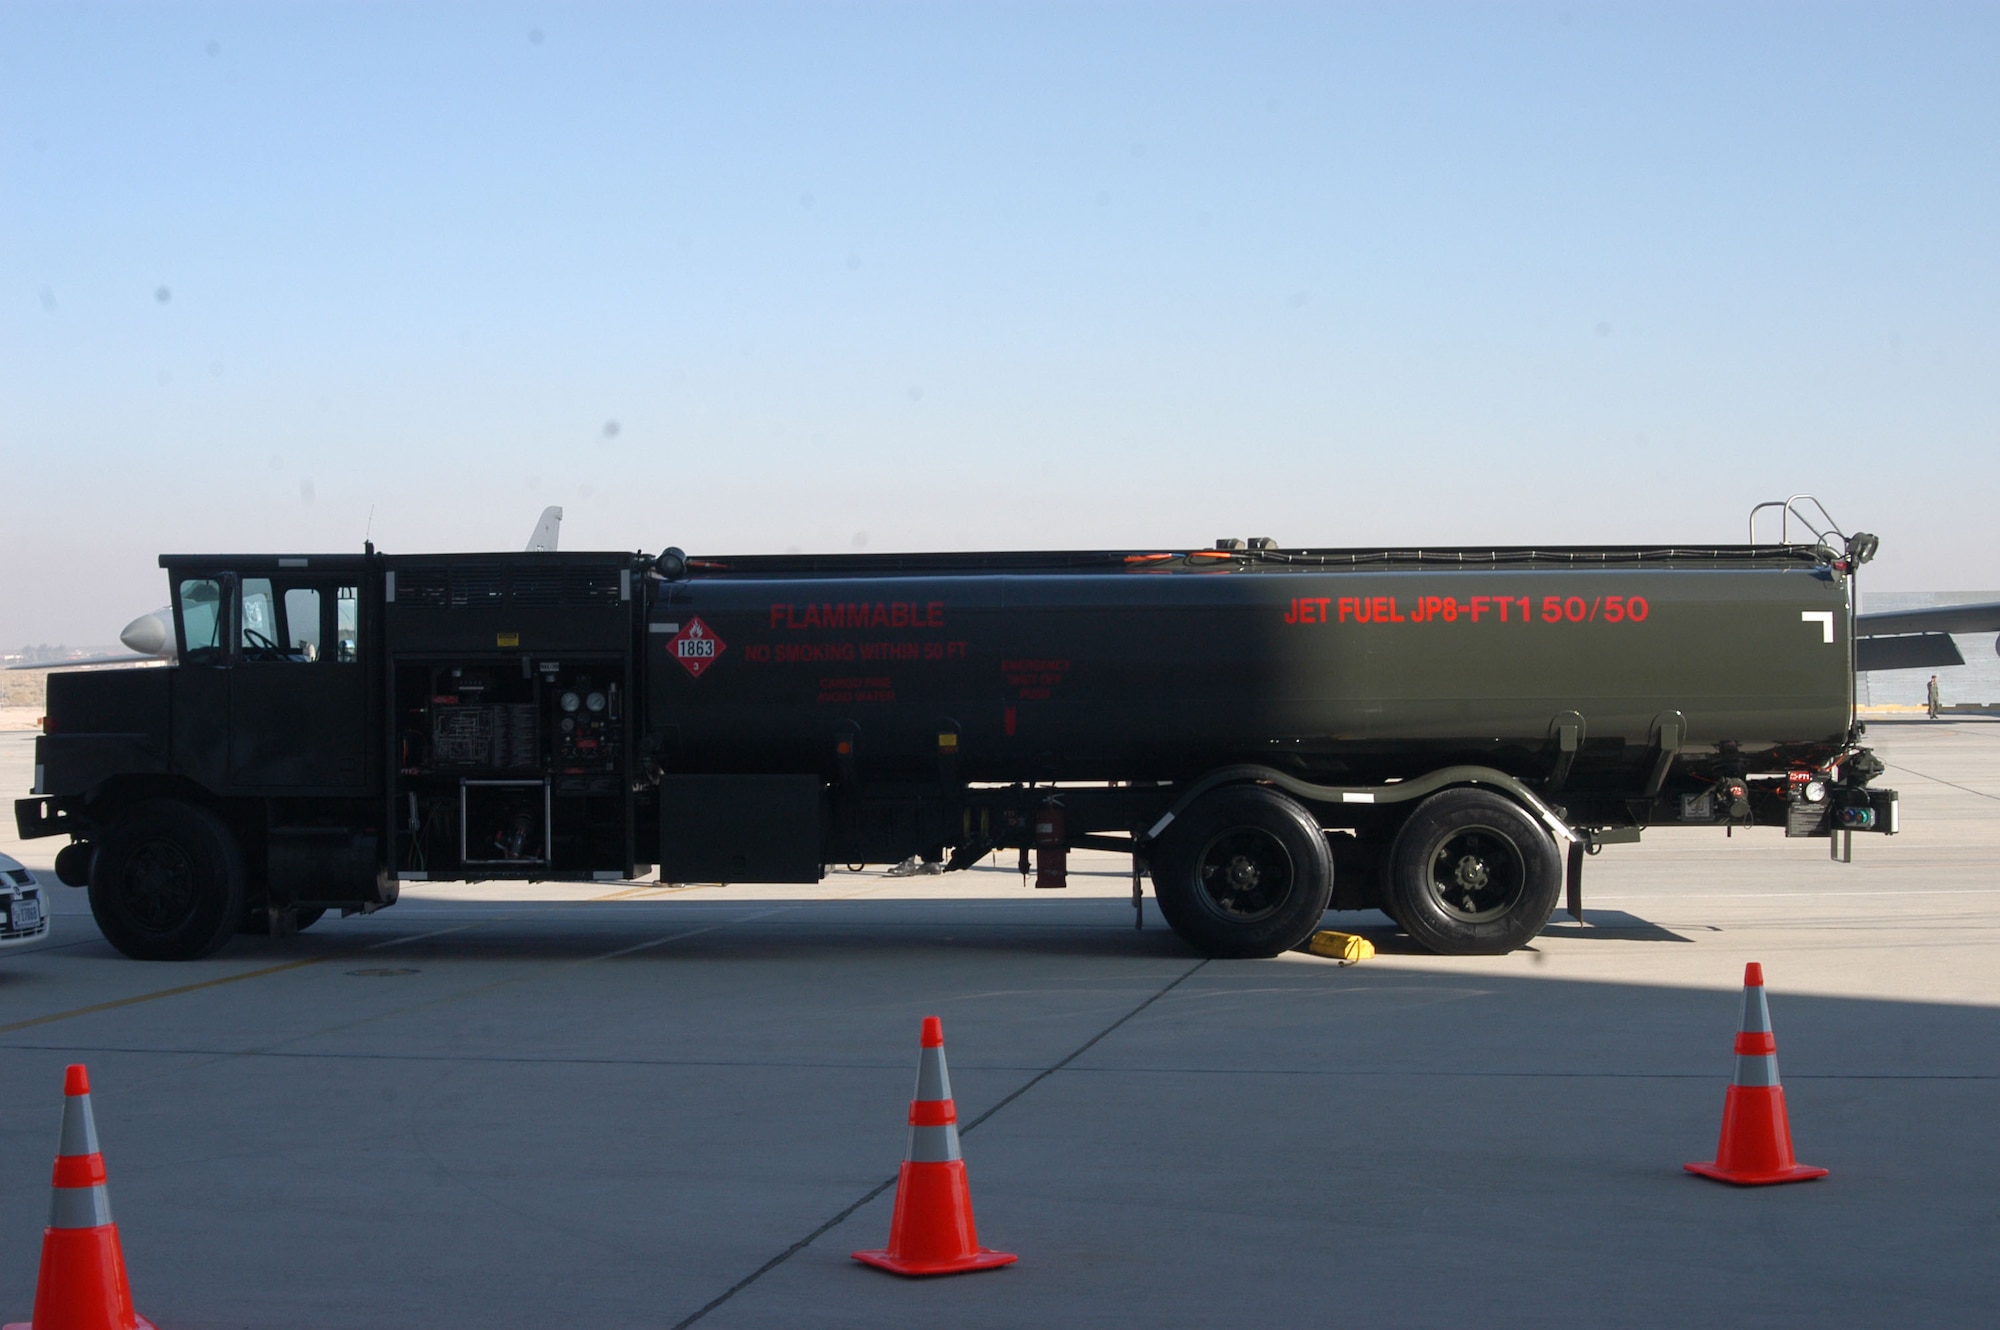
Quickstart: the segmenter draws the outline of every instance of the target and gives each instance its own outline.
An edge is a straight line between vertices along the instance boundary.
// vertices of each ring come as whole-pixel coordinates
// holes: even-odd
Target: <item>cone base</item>
[[[1018,1255],[981,1248],[968,1255],[944,1259],[922,1260],[897,1257],[886,1250],[861,1251],[852,1253],[852,1259],[905,1277],[920,1277],[951,1274],[997,1268],[1018,1261]]]
[[[145,1317],[135,1314],[133,1330],[157,1330],[156,1326]],[[10,1323],[0,1326],[0,1330],[35,1330],[31,1321],[20,1323]]]
[[[1830,1170],[1822,1167],[1795,1165],[1788,1168],[1766,1172],[1727,1171],[1712,1162],[1683,1164],[1684,1169],[1693,1174],[1740,1186],[1770,1185],[1810,1180],[1827,1176]]]

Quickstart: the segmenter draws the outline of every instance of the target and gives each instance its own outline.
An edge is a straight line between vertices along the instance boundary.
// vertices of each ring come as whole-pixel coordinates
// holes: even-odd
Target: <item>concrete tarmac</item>
[[[1990,1325],[2000,1285],[2000,880],[2000,721],[1872,722],[1904,807],[1902,835],[1856,837],[1854,864],[1829,863],[1825,842],[1666,829],[1588,861],[1585,926],[1558,918],[1530,950],[1492,959],[1413,955],[1378,913],[1330,914],[1327,925],[1370,934],[1384,954],[1351,968],[1299,954],[1262,962],[1201,961],[1147,912],[1136,934],[1123,861],[1082,854],[1069,892],[1035,892],[998,866],[938,880],[838,873],[817,888],[407,886],[403,905],[284,940],[240,939],[202,963],[143,964],[122,959],[98,937],[82,894],[51,885],[57,920],[46,943],[0,955],[0,1320],[28,1315],[66,1062],[86,1061],[138,1308],[164,1327],[587,1326],[1397,1326]],[[942,1015],[982,1241],[1022,1256],[1015,1267],[953,1279],[906,1282],[848,1259],[885,1241],[923,1015]],[[1713,1158],[1745,961],[1764,963],[1799,1157],[1833,1171],[1818,1183],[1741,1191],[1683,1174],[1681,1162]],[[26,790],[31,736],[0,733],[0,789]],[[56,844],[0,837],[0,848],[45,871]]]

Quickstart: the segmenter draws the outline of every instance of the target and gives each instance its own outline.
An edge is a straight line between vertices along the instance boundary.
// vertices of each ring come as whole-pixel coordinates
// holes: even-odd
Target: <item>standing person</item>
[[[1941,713],[1940,687],[1937,675],[1933,674],[1930,678],[1927,687],[1927,709],[1928,717],[1934,720],[1940,717]]]

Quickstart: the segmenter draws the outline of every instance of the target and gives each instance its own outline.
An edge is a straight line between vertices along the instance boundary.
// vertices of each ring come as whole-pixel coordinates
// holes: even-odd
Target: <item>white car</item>
[[[40,889],[33,874],[11,857],[0,853],[0,948],[45,937],[49,927],[49,918]]]

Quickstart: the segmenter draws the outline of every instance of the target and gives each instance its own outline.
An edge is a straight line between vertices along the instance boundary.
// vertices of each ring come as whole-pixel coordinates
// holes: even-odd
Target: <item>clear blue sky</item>
[[[2000,6],[1627,4],[1307,5],[13,4],[0,21],[0,642],[102,642],[164,598],[161,550],[358,549],[366,529],[391,550],[518,548],[545,503],[565,506],[564,546],[703,550],[1175,545],[1265,533],[1295,544],[1735,540],[1750,502],[1804,489],[1885,539],[1874,587],[1946,589],[2000,585],[1991,537],[2000,473]]]

